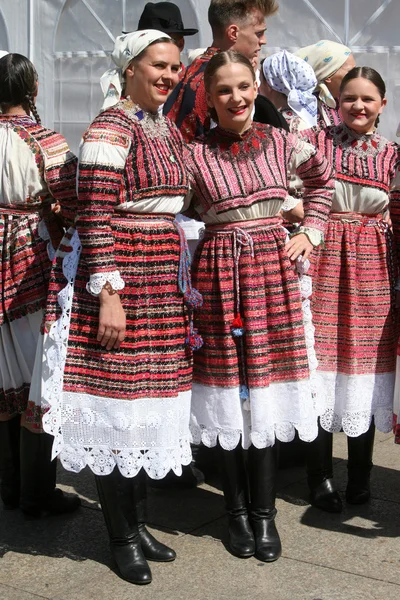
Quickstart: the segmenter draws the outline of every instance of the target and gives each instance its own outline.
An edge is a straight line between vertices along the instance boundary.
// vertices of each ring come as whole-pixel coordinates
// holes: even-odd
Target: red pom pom
[[[231,326],[234,328],[242,328],[244,327],[243,322],[241,318],[240,314],[237,314],[233,321]]]

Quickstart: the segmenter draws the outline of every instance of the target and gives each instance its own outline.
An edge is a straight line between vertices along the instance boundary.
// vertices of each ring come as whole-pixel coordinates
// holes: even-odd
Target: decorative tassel
[[[200,308],[203,304],[203,298],[200,292],[195,288],[190,287],[184,294],[184,301],[188,308],[192,309],[196,309]]]
[[[203,341],[202,336],[198,334],[198,330],[194,328],[192,324],[191,324],[189,329],[189,333],[186,339],[185,338],[185,342],[191,349],[193,351],[199,350],[203,345]]]
[[[233,336],[236,337],[241,337],[244,335],[245,331],[244,325],[242,320],[240,314],[237,314],[235,318],[233,320],[231,326],[231,331]]]
[[[240,388],[240,399],[243,400],[248,400],[249,398],[249,391],[247,386],[245,385],[241,385]]]

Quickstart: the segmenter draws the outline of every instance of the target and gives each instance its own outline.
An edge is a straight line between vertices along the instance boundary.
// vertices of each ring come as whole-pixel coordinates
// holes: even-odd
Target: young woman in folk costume
[[[52,437],[41,430],[40,389],[31,385],[33,371],[40,368],[40,353],[36,352],[46,299],[52,255],[62,236],[61,216],[71,220],[76,206],[75,184],[76,170],[76,159],[70,151],[64,138],[57,133],[42,126],[35,104],[38,88],[37,73],[32,63],[24,56],[17,54],[6,54],[0,60],[0,150],[2,165],[0,181],[1,283],[0,340],[1,347],[0,370],[0,461],[1,497],[6,508],[20,507],[28,515],[38,517],[44,511],[56,514],[75,510],[79,505],[79,498],[66,498],[56,487],[56,461],[51,461]],[[62,213],[57,215],[52,211],[57,204]]]
[[[188,163],[195,195],[193,206],[206,225],[205,235],[196,252],[192,267],[193,279],[205,300],[196,322],[205,344],[194,356],[194,378],[192,398],[192,432],[195,440],[209,446],[220,445],[224,494],[229,515],[230,550],[239,557],[254,556],[268,563],[280,558],[281,546],[275,523],[276,440],[291,441],[297,430],[302,440],[311,441],[316,435],[317,421],[313,408],[309,361],[312,357],[312,346],[308,355],[305,328],[311,337],[309,315],[303,315],[299,280],[294,264],[299,257],[306,259],[314,246],[322,242],[325,223],[330,209],[333,184],[330,165],[313,147],[292,135],[267,125],[253,124],[251,115],[257,91],[254,71],[249,61],[238,53],[227,51],[214,56],[204,72],[209,107],[219,125],[202,139],[190,144]],[[288,242],[279,213],[287,194],[288,172],[294,170],[304,180],[305,226]],[[248,449],[248,473],[243,462],[243,449]]]
[[[336,172],[335,192],[325,240],[325,248],[320,251],[316,264],[312,308],[318,364],[316,376],[320,430],[317,440],[309,445],[308,476],[312,504],[326,511],[340,512],[342,502],[332,483],[332,432],[343,430],[348,437],[348,483],[345,497],[350,504],[361,504],[369,499],[375,425],[381,432],[390,432],[392,423],[397,327],[394,294],[397,269],[396,251],[387,215],[389,209],[397,239],[399,231],[399,177],[398,173],[399,147],[376,133],[377,123],[386,103],[384,81],[374,69],[364,67],[351,70],[343,79],[340,90],[340,108],[344,122],[315,134],[311,142],[332,161]]]
[[[175,552],[156,541],[146,529],[146,474],[160,480],[172,469],[178,476],[191,459],[189,425],[192,372],[192,347],[199,342],[191,327],[190,313],[194,304],[202,299],[191,289],[188,267],[188,252],[183,233],[175,221],[175,215],[182,210],[189,185],[183,157],[183,141],[178,130],[159,110],[178,81],[180,68],[179,50],[170,37],[156,30],[144,30],[117,37],[112,57],[117,67],[103,74],[104,108],[83,136],[79,163],[77,227],[70,230],[60,246],[50,286],[44,345],[44,403],[51,408],[44,418],[44,428],[55,436],[54,451],[67,469],[78,472],[88,464],[95,474],[101,504],[111,542],[111,548],[121,576],[128,581],[139,584],[150,583],[152,576],[147,560],[173,561]]]
[[[337,125],[341,123],[338,100],[341,81],[346,74],[356,65],[355,60],[350,48],[342,44],[328,40],[321,40],[316,43],[306,47],[301,48],[295,52],[296,55],[307,62],[313,69],[317,78],[318,85],[315,92],[318,102],[318,128],[321,129],[331,125]]]

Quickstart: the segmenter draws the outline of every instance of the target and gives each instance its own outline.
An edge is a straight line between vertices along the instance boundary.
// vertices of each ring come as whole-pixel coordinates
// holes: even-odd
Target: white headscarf
[[[289,107],[303,120],[307,123],[308,127],[313,127],[317,125],[317,120],[318,106],[316,97],[312,93],[317,85],[317,81],[313,68],[303,60],[293,54],[284,50],[268,57],[264,60],[262,68],[264,76],[269,86],[273,89],[286,95]]]
[[[102,111],[116,104],[119,100],[121,96],[124,83],[124,74],[131,61],[148,47],[152,43],[161,38],[166,38],[171,39],[169,35],[160,31],[149,29],[122,35],[116,38],[114,49],[111,56],[117,68],[110,69],[105,72],[100,79],[100,83],[105,99],[102,107]]]
[[[340,69],[352,53],[350,48],[339,43],[328,40],[321,40],[315,44],[298,49],[295,54],[307,62],[313,68],[318,81],[319,99],[331,108],[336,108],[336,101],[333,97],[324,81],[325,79],[330,77]]]

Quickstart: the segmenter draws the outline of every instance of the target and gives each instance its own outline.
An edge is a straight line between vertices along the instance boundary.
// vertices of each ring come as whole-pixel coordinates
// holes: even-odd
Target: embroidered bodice
[[[175,125],[161,114],[146,113],[128,99],[124,99],[115,106],[99,114],[84,134],[80,150],[78,187],[79,193],[79,206],[77,226],[83,249],[83,253],[93,280],[100,273],[109,275],[108,279],[115,289],[120,289],[114,283],[116,269],[114,252],[113,219],[122,213],[163,213],[176,214],[181,211],[189,188],[189,181],[183,157],[184,142]]]
[[[288,193],[290,172],[296,172],[304,182],[304,203],[306,212],[304,226],[323,231],[330,208],[333,184],[330,166],[322,155],[313,147],[294,135],[270,126],[254,123],[251,128],[241,136],[222,129],[218,127],[202,139],[189,145],[188,165],[195,194],[195,208],[206,223],[236,221],[277,216]]]

